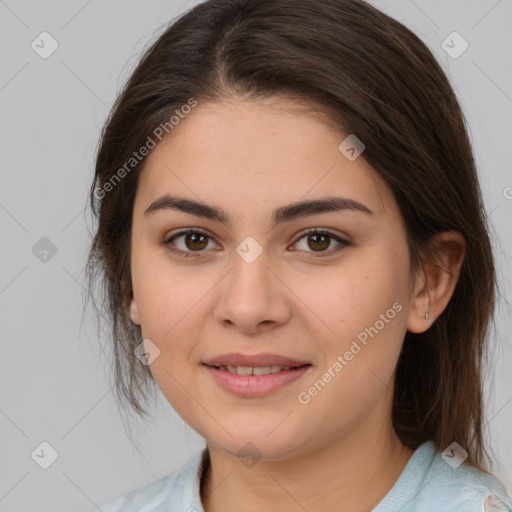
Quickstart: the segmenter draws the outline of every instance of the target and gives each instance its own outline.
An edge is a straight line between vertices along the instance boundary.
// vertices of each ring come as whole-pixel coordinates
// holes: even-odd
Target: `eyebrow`
[[[360,202],[348,198],[328,196],[329,197],[306,201],[301,201],[286,205],[273,210],[272,215],[272,222],[273,226],[299,218],[328,212],[351,211],[360,212],[372,216],[374,212]],[[220,208],[190,199],[173,196],[167,194],[154,201],[144,212],[144,216],[149,216],[154,214],[159,211],[172,210],[179,211],[212,220],[218,221],[227,226],[231,225],[230,215]]]

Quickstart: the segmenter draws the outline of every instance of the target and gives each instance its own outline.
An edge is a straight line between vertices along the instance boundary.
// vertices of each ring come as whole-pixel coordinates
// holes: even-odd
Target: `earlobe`
[[[130,316],[133,323],[137,325],[140,325],[139,317],[138,312],[137,306],[134,298],[131,299],[130,308]]]
[[[437,234],[434,238],[433,245],[433,260],[425,263],[415,286],[409,310],[409,315],[407,325],[407,330],[413,333],[421,333],[427,331],[435,320],[441,315],[447,306],[455,290],[462,266],[466,250],[465,238],[459,233],[451,231]]]
[[[407,331],[414,333],[422,333],[429,329],[435,319],[432,313],[432,301],[428,288],[425,287],[413,296],[411,306],[409,310],[409,315],[407,323]]]

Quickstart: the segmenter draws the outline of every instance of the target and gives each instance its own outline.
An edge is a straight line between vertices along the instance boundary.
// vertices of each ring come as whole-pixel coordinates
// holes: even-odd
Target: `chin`
[[[231,455],[241,459],[248,466],[259,460],[276,461],[285,460],[300,452],[300,448],[293,440],[295,438],[285,431],[279,433],[275,432],[269,435],[269,430],[259,431],[253,429],[249,429],[245,431],[233,432],[227,427],[233,438],[227,434],[220,438],[210,438],[206,437],[208,443]]]

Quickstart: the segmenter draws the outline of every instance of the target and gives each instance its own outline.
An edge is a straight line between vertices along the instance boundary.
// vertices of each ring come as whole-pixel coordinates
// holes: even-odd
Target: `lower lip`
[[[209,371],[216,383],[226,390],[239,396],[246,397],[260,397],[270,393],[283,386],[298,379],[306,373],[313,366],[309,365],[300,367],[296,369],[285,370],[273,374],[254,376],[256,375],[240,375],[234,374],[228,371],[218,369],[214,367],[202,365]]]

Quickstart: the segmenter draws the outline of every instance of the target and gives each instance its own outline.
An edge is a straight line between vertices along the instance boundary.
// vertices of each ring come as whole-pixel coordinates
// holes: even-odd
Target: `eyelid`
[[[348,236],[330,228],[314,227],[316,228],[308,228],[297,233],[296,238],[296,242],[302,238],[306,235],[311,233],[320,234],[326,234],[335,238],[337,237],[345,242],[349,243]]]
[[[185,228],[172,233],[165,236],[164,237],[161,243],[166,247],[173,252],[184,254],[199,255],[202,253],[206,252],[205,250],[201,251],[184,251],[180,249],[171,250],[169,247],[172,240],[191,233],[196,234],[200,234],[205,236],[219,246],[214,237],[207,231],[201,228]]]
[[[297,250],[308,254],[306,257],[318,258],[330,256],[336,253],[341,249],[352,245],[352,243],[339,233],[327,228],[309,228],[300,232],[296,235],[295,240],[292,245],[296,244],[305,237],[310,234],[326,235],[338,244],[335,248],[330,248],[324,251],[305,251]],[[201,228],[185,228],[165,236],[161,243],[169,251],[180,255],[184,257],[200,257],[209,251],[204,250],[198,251],[186,251],[172,247],[171,242],[172,240],[191,233],[198,234],[202,234],[218,245],[214,237],[207,231]]]
[[[307,255],[306,257],[319,258],[331,256],[337,253],[344,247],[352,246],[352,244],[345,236],[326,228],[308,228],[298,234],[293,246],[303,238],[310,234],[326,235],[339,244],[335,248],[330,248],[324,251],[304,251]]]

